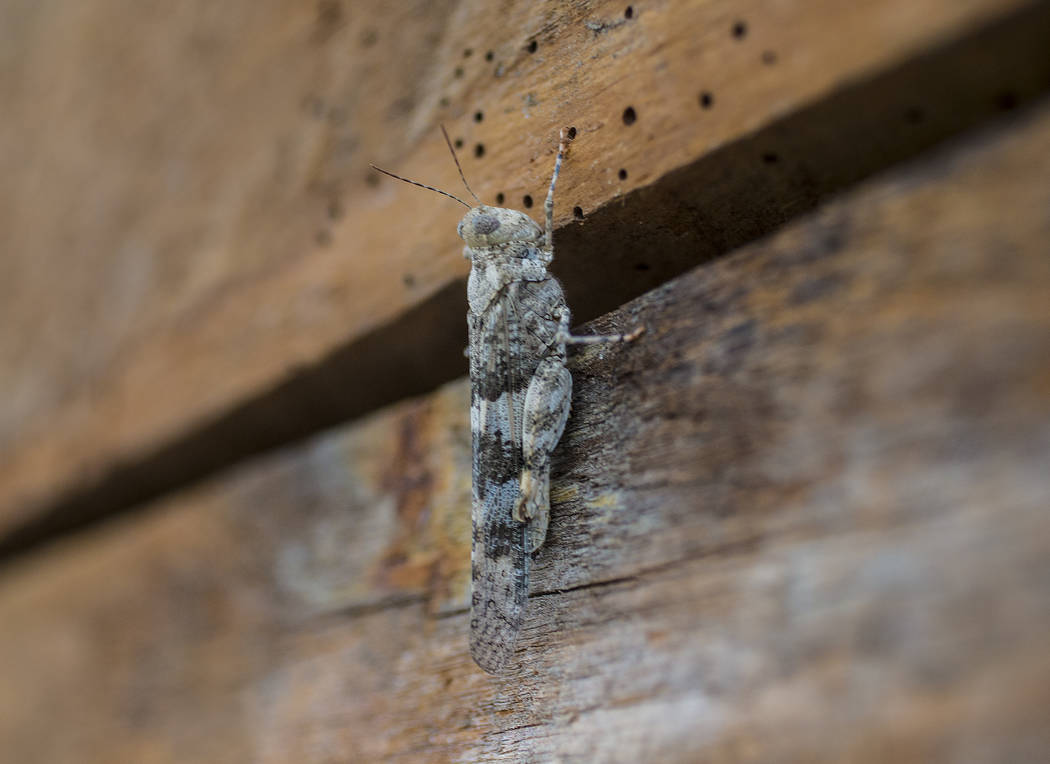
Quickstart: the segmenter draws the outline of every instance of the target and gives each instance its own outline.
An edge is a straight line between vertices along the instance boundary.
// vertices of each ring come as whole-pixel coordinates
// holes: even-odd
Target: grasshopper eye
[[[477,216],[473,224],[474,232],[479,235],[486,235],[491,233],[500,227],[500,220],[495,216],[486,214],[482,214]]]

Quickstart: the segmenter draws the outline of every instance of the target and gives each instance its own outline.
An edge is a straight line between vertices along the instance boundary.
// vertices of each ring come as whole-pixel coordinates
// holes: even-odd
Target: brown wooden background
[[[7,1],[0,8],[0,741],[2,762],[127,761],[1040,761],[1050,756],[1050,103],[1050,2],[990,0],[544,2],[189,2],[172,4]],[[578,319],[601,328],[647,326],[639,342],[575,353],[573,416],[555,458],[551,534],[535,565],[529,620],[513,673],[496,679],[475,669],[466,650],[469,490],[464,278],[454,203],[372,174],[369,161],[456,192],[460,183],[436,126],[446,124],[479,196],[540,215],[560,126],[578,128],[557,196],[556,265]]]

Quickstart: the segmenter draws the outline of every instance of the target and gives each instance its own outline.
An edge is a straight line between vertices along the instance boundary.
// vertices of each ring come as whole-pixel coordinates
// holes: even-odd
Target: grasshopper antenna
[[[458,202],[469,209],[471,209],[471,205],[459,198],[447,192],[431,186],[405,178],[371,164],[370,165],[373,169],[379,172],[396,179],[425,189],[430,190],[450,198]]]
[[[441,124],[440,127],[451,153],[454,161],[465,187],[473,198],[481,205],[481,201],[472,190],[467,182],[448,134],[443,124]]]

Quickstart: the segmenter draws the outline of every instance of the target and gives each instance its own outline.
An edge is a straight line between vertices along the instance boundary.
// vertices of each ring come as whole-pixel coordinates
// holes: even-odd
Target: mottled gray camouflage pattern
[[[471,421],[473,440],[471,654],[480,667],[493,673],[503,670],[512,654],[527,604],[530,556],[545,540],[549,514],[550,456],[562,434],[569,413],[572,381],[566,366],[566,344],[619,340],[624,337],[574,337],[569,334],[570,316],[560,283],[546,270],[553,258],[553,193],[565,150],[564,131],[545,205],[545,230],[520,211],[479,205],[467,212],[457,230],[465,242],[464,256],[473,262],[468,285],[471,384],[472,388]]]
[[[468,211],[457,228],[465,243],[464,255],[472,264],[468,285],[469,360],[472,389],[471,422],[473,440],[471,653],[478,666],[493,674],[503,670],[512,656],[528,598],[530,558],[544,542],[548,523],[550,456],[564,430],[570,407],[571,377],[566,367],[566,344],[624,340],[624,335],[575,337],[569,333],[570,316],[560,284],[547,270],[553,258],[553,193],[567,145],[563,131],[545,204],[545,229],[521,212],[479,204]],[[444,191],[379,170],[391,176],[469,204]]]

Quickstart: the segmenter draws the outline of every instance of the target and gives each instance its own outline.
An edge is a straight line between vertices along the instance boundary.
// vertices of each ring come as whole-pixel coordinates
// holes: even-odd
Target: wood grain
[[[591,348],[574,357],[574,413],[556,458],[550,538],[537,559],[527,628],[513,675],[493,678],[474,668],[466,651],[467,428],[464,381],[268,459],[19,563],[0,582],[0,750],[13,761],[344,761],[398,757],[423,761],[1040,761],[1050,749],[1044,711],[1050,699],[1047,455],[1050,451],[1050,216],[1050,107],[1045,106],[865,186],[769,239],[670,282],[596,323],[597,330],[645,323],[649,332],[631,347]]]
[[[107,0],[89,4],[7,3],[0,94],[9,117],[0,127],[5,182],[0,188],[3,276],[0,280],[0,365],[5,369],[0,434],[0,533],[11,532],[113,474],[127,499],[104,493],[80,514],[102,514],[174,488],[264,447],[320,429],[402,395],[422,392],[463,372],[451,362],[463,305],[450,299],[465,271],[454,232],[456,206],[367,174],[368,160],[452,189],[458,182],[435,126],[444,121],[463,144],[464,167],[481,196],[521,207],[526,193],[540,199],[559,126],[572,123],[580,131],[556,211],[562,227],[578,209],[611,245],[607,263],[569,233],[559,245],[567,284],[581,317],[592,317],[700,262],[771,230],[859,178],[1046,86],[1046,3],[1017,0],[767,3],[750,0],[672,0],[634,5],[630,20],[621,2],[399,4],[320,2],[184,3],[168,9]],[[301,396],[239,428],[187,444],[170,459],[133,475],[122,470],[213,424],[345,349],[350,350],[324,406]],[[440,320],[430,335],[397,323],[415,310]],[[667,254],[664,260],[639,260],[640,229]],[[361,348],[398,325],[381,353]],[[962,58],[942,47],[959,38],[973,43]]]

